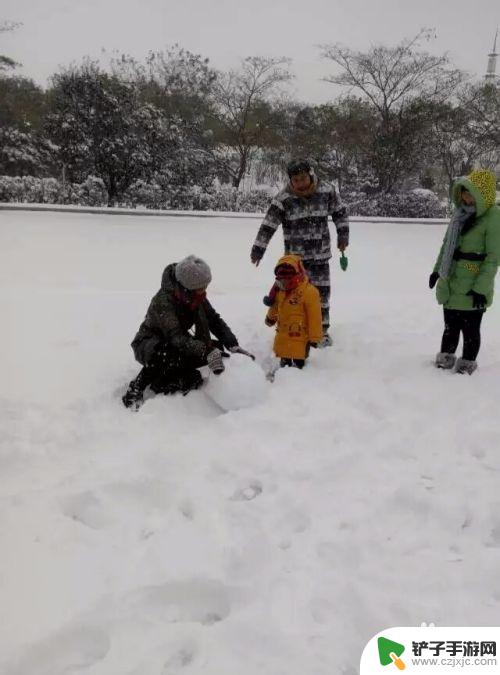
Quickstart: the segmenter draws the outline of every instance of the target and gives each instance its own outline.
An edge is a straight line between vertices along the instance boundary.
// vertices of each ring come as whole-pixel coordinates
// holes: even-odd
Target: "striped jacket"
[[[318,180],[314,193],[307,197],[298,197],[288,185],[273,199],[259,230],[252,249],[252,259],[259,260],[263,255],[274,233],[281,223],[283,229],[285,253],[300,255],[306,263],[328,261],[332,257],[328,221],[330,215],[337,229],[338,245],[349,244],[349,223],[346,209],[342,204],[337,191],[333,185]]]

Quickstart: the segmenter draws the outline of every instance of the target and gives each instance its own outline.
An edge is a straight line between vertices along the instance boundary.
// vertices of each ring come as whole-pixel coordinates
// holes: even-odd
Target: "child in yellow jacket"
[[[276,325],[276,336],[274,342],[274,354],[281,359],[281,366],[295,366],[302,369],[309,354],[309,346],[316,347],[323,336],[320,294],[317,288],[310,283],[303,266],[299,255],[284,255],[279,261],[274,271],[276,280],[271,297],[273,303],[268,312],[265,321],[266,325],[272,326]]]

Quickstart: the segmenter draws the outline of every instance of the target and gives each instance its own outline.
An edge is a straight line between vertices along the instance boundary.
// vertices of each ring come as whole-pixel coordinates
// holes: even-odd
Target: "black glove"
[[[318,345],[317,344],[316,342],[309,342],[309,346],[316,349]]]
[[[471,289],[466,295],[471,296],[473,303],[473,309],[485,309],[487,302],[486,296]]]
[[[429,288],[432,289],[433,289],[436,284],[436,283],[439,278],[439,273],[437,272],[432,272],[429,278]]]
[[[258,265],[264,254],[264,249],[258,246],[254,245],[251,250],[250,258],[252,263],[258,266]]]

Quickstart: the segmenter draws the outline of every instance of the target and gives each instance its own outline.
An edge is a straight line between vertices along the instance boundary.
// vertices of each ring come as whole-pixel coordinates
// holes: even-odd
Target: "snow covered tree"
[[[11,57],[1,54],[0,62],[0,173],[11,176],[31,174],[37,176],[43,174],[47,168],[47,157],[45,144],[38,134],[43,114],[44,96],[43,90],[31,80],[18,76],[15,71],[18,65]],[[2,22],[0,26],[0,34],[15,30],[20,24],[9,22]]]
[[[152,104],[166,116],[171,132],[172,140],[162,170],[156,174],[155,180],[170,190],[178,191],[193,185],[206,186],[212,182],[215,175],[214,140],[210,125],[213,114],[212,93],[217,74],[209,65],[209,60],[175,45],[164,51],[150,52],[144,64],[126,55],[111,60],[113,73],[121,80],[133,84],[137,91],[140,101],[145,104]]]
[[[0,174],[8,176],[21,176],[26,175],[39,176],[45,173],[50,160],[43,140],[29,132],[25,132],[13,126],[0,126]]]
[[[49,94],[49,112],[46,122],[46,130],[55,148],[55,154],[63,172],[64,178],[77,182],[83,180],[90,174],[102,179],[108,192],[108,204],[113,205],[130,185],[138,178],[148,178],[161,168],[172,141],[169,125],[163,113],[152,105],[140,103],[135,87],[105,72],[95,63],[88,61],[79,67],[68,70],[54,76]]]

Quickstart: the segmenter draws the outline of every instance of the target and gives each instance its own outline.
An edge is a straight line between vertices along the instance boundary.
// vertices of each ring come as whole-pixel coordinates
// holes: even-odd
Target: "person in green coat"
[[[478,169],[473,171],[467,176],[458,179],[453,186],[453,201],[456,207],[446,232],[437,261],[429,278],[429,288],[436,288],[437,302],[444,307],[444,329],[440,351],[436,357],[435,364],[438,368],[449,369],[456,367],[456,372],[472,374],[477,368],[476,360],[481,341],[480,328],[484,312],[492,304],[495,278],[500,261],[500,209],[496,204],[496,177],[491,171]],[[463,336],[463,353],[460,359],[455,356],[461,332]]]

